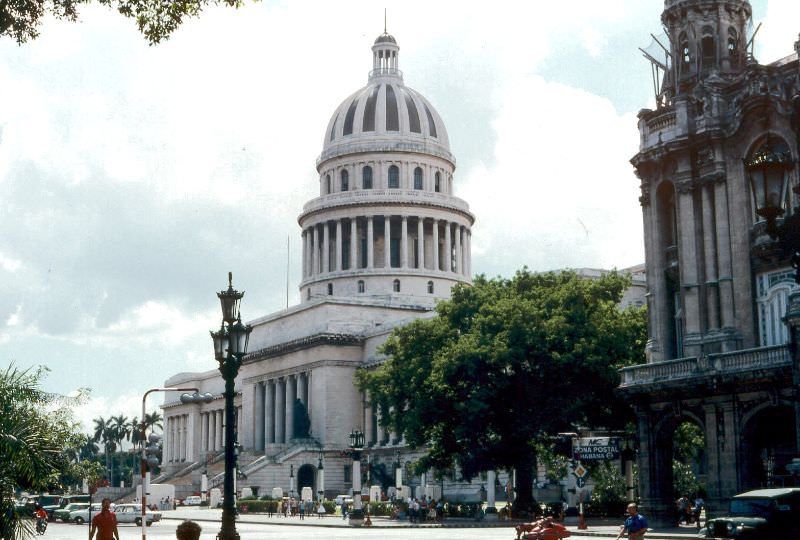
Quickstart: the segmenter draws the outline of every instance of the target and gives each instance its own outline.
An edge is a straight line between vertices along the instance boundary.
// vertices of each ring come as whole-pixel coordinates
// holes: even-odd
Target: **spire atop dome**
[[[386,25],[386,14],[385,12],[384,25],[384,32],[377,37],[372,47],[373,55],[373,67],[369,75],[369,80],[378,77],[388,77],[402,80],[402,73],[398,68],[398,63],[399,47],[394,37],[387,32]]]

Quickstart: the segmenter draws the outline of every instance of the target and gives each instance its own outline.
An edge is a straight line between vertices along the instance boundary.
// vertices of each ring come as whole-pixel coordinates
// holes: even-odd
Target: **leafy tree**
[[[39,386],[47,370],[42,367],[31,370],[19,370],[13,364],[0,373],[0,539],[20,539],[32,536],[32,528],[29,521],[23,519],[15,510],[13,497],[15,490],[22,489],[36,491],[57,487],[60,472],[67,464],[67,453],[62,450],[80,444],[69,406],[77,402],[81,396],[73,399],[43,391]]]
[[[125,17],[134,19],[139,30],[152,46],[168,38],[182,23],[184,19],[199,16],[203,8],[210,4],[231,6],[238,8],[243,4],[243,0],[93,0],[98,3],[116,10]],[[60,19],[71,21],[78,21],[78,7],[83,4],[89,4],[92,0],[2,0],[0,4],[0,36],[12,37],[21,44],[38,37],[42,19],[48,14]]]
[[[615,396],[619,367],[642,362],[646,333],[643,308],[619,309],[618,304],[631,281],[614,272],[597,279],[582,279],[572,272],[534,274],[523,268],[511,279],[478,277],[472,286],[455,286],[450,300],[437,304],[437,317],[418,320],[394,331],[382,348],[388,359],[376,369],[357,372],[358,387],[368,392],[388,428],[404,436],[411,446],[428,448],[419,466],[447,469],[455,462],[466,479],[486,470],[512,468],[517,472],[517,512],[533,510],[532,469],[536,456],[536,445],[546,442],[550,434],[570,430],[577,424],[620,428],[631,417],[630,409]]]
[[[145,414],[145,421],[144,419],[145,427],[145,431],[150,430],[150,433],[152,433],[156,427],[163,428],[163,416],[157,411],[153,411],[155,412]]]
[[[595,513],[607,516],[615,516],[623,515],[627,504],[625,478],[620,472],[618,462],[602,461],[591,467],[590,475],[593,482],[593,488],[590,499],[591,510]]]

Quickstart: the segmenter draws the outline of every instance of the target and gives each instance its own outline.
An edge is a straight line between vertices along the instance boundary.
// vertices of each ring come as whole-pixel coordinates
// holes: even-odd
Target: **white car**
[[[88,508],[70,512],[69,517],[69,521],[79,525],[87,522],[102,510],[102,503],[93,503],[91,506],[91,510]],[[115,507],[113,503],[110,508],[113,512]]]
[[[141,504],[125,503],[127,504],[119,504],[115,506],[114,510],[118,523],[135,523],[137,526],[141,526]],[[150,526],[154,522],[160,521],[162,516],[160,512],[148,510],[146,514],[147,526]]]
[[[201,502],[201,497],[199,496],[189,496],[184,499],[183,504],[185,506],[199,506]]]

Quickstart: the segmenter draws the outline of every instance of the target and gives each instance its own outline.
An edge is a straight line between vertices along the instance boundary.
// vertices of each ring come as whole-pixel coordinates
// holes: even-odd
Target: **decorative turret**
[[[752,13],[751,6],[747,0],[666,0],[662,18],[662,22],[669,36],[673,70],[672,76],[677,77],[678,85],[678,92],[714,72],[723,76],[740,72],[746,64],[746,29]]]
[[[388,76],[402,78],[402,73],[398,68],[399,47],[396,42],[395,38],[384,30],[384,33],[379,36],[376,39],[372,48],[373,54],[373,68],[369,76],[370,79],[380,76]]]

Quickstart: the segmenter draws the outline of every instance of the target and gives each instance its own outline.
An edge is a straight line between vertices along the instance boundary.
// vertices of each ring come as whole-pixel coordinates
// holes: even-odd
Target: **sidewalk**
[[[386,517],[370,517],[375,529],[420,528],[507,528],[511,531],[518,521],[475,521],[470,519],[448,518],[442,523],[431,523],[413,524],[406,521],[392,520]],[[315,514],[302,520],[297,517],[269,517],[265,514],[242,514],[237,517],[238,523],[286,526],[337,528],[349,528],[348,521],[342,519],[340,515],[326,515],[321,519]],[[173,511],[163,511],[163,520],[191,520],[201,522],[221,522],[221,509],[205,509],[181,507]],[[580,530],[574,525],[567,526],[573,537],[605,537],[616,535],[621,525],[614,522],[600,520],[589,520],[587,530]],[[647,540],[683,540],[696,538],[697,530],[693,527],[682,527],[678,528],[652,529],[647,535]]]

